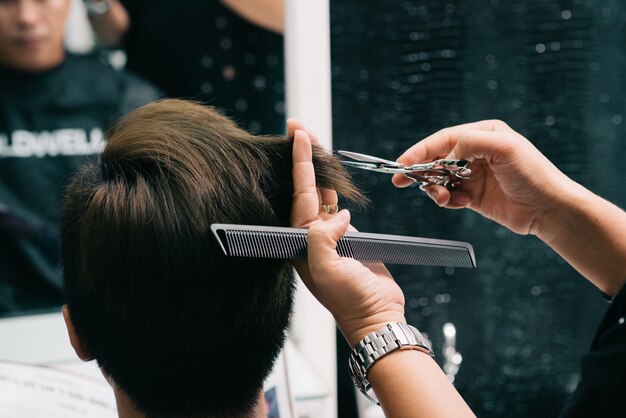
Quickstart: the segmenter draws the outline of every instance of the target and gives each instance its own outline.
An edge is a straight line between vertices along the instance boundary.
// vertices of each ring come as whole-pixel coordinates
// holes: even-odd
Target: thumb
[[[335,258],[339,258],[336,249],[337,242],[345,233],[348,229],[350,221],[350,214],[348,210],[344,209],[339,212],[334,216],[324,221],[315,224],[310,227],[308,233],[308,256],[310,267],[316,268],[318,263]],[[311,261],[315,262],[311,267]]]

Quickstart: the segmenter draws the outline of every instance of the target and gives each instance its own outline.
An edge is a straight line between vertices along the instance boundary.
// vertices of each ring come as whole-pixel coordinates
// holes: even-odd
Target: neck
[[[46,60],[45,63],[37,62],[5,62],[0,55],[0,69],[17,74],[28,76],[44,74],[57,68],[63,64],[67,57],[64,49],[61,49],[59,52],[54,54],[54,56]]]
[[[117,387],[111,379],[107,379],[113,388],[116,400],[118,415],[119,418],[146,418],[146,415],[137,409],[129,397]],[[238,417],[231,417],[234,418],[266,418],[267,416],[264,392],[261,391],[254,407],[251,411],[249,415]]]

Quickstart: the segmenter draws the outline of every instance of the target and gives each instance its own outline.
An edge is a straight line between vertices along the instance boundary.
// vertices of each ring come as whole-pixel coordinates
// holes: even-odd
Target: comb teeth
[[[348,232],[337,243],[337,251],[340,256],[353,258],[361,261],[397,264],[472,268],[476,266],[472,245],[464,242],[368,233]],[[225,255],[237,257],[283,259],[305,258],[307,254],[307,229],[245,225],[213,224],[211,228]]]
[[[304,258],[307,256],[307,236],[299,233],[260,231],[224,230],[228,250],[227,255],[231,256],[263,258],[289,259]]]
[[[467,248],[428,244],[423,244],[408,242],[384,241],[374,241],[357,237],[346,237],[344,238],[354,250],[354,255],[343,255],[338,248],[338,253],[345,257],[351,257],[363,261],[383,261],[390,264],[418,265],[452,267],[475,267],[468,252]]]

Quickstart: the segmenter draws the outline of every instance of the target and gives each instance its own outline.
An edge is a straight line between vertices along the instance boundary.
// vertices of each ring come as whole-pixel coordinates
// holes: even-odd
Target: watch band
[[[350,374],[355,385],[370,401],[379,404],[367,378],[367,374],[369,370],[376,361],[388,354],[399,349],[412,349],[424,352],[434,358],[434,354],[431,349],[427,340],[416,328],[404,323],[389,323],[379,330],[369,334],[356,344],[350,356],[349,361]]]

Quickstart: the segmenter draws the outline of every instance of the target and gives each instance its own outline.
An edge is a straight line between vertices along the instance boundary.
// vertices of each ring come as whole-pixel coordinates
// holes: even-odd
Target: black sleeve
[[[560,418],[589,417],[625,417],[624,404],[626,396],[626,290],[622,289],[613,300],[610,307],[602,321],[592,343],[590,350],[581,360],[581,377],[577,389],[568,401],[560,414]]]
[[[130,25],[127,31],[123,35],[121,42],[118,46],[125,50],[126,50],[131,38],[136,36],[136,32],[143,26],[143,15],[146,13],[142,13],[142,9],[144,6],[142,0],[119,0],[120,4],[123,6],[127,13],[130,21]]]
[[[124,6],[130,18],[132,24],[132,21],[141,18],[141,13],[139,13],[142,5],[140,0],[120,0],[120,3]]]

